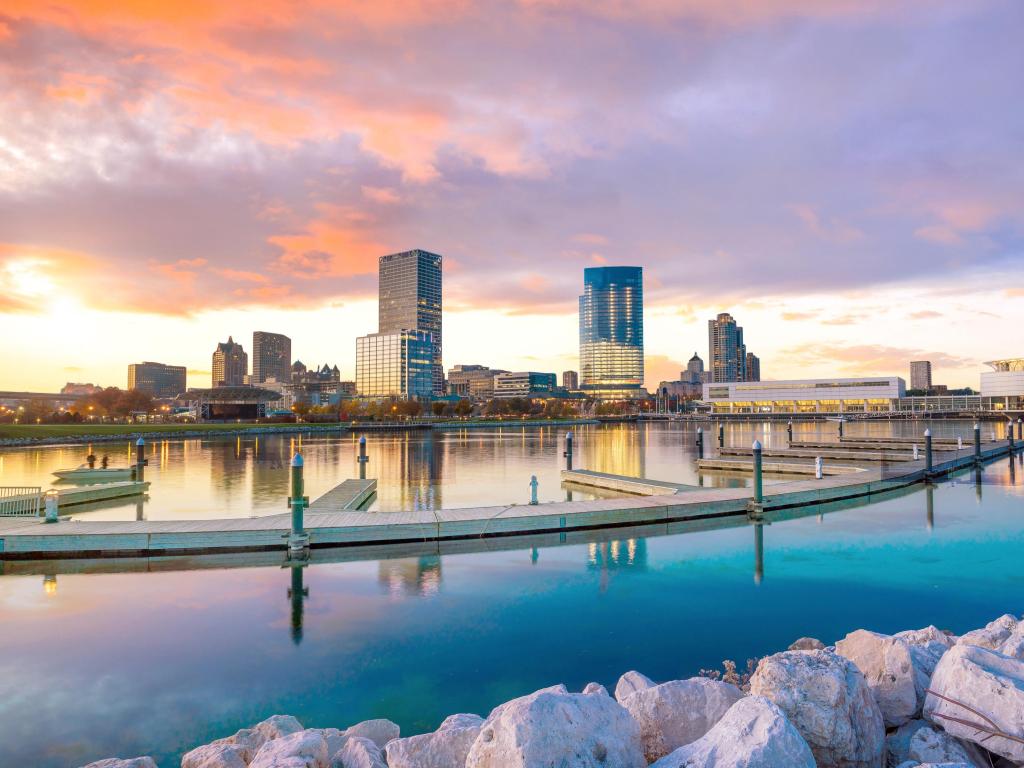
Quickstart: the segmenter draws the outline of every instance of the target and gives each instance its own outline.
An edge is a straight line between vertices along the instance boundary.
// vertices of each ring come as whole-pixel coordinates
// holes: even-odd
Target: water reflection
[[[378,561],[378,581],[392,597],[422,597],[434,595],[439,591],[442,579],[442,560],[440,556],[429,555],[416,558],[401,558]]]
[[[303,637],[304,602],[309,595],[309,589],[304,586],[304,569],[308,563],[300,560],[289,562],[288,567],[291,573],[291,585],[288,590],[288,594],[291,604],[291,637],[294,644],[299,646]]]

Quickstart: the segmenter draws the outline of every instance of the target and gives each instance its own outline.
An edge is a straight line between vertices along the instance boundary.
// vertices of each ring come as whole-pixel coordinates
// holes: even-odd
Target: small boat
[[[134,471],[131,467],[121,468],[112,468],[92,467],[84,464],[74,469],[57,470],[51,473],[62,480],[77,482],[98,482],[120,480],[127,480],[132,478]]]

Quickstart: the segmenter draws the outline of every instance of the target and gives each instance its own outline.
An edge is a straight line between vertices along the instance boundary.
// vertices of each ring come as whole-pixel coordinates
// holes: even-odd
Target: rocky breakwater
[[[622,675],[611,696],[603,685],[591,682],[578,694],[559,684],[504,703],[484,717],[474,714],[451,714],[434,732],[402,738],[398,726],[387,720],[370,720],[342,729],[307,729],[291,716],[278,716],[186,753],[180,768],[648,768],[997,768],[1024,766],[1024,622],[1008,614],[960,638],[932,627],[886,635],[858,629],[828,647],[814,638],[800,638],[788,650],[761,659],[750,675],[738,675],[730,663],[725,679],[695,678],[657,683],[635,670]],[[151,757],[95,761],[85,768],[157,768]]]

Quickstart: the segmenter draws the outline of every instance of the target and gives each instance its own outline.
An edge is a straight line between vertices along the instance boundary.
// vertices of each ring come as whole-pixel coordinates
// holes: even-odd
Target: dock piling
[[[718,441],[720,447],[724,447],[724,424],[719,422],[718,429]]]
[[[365,436],[361,436],[359,440],[359,454],[357,458],[357,461],[359,465],[359,479],[364,480],[366,479],[366,464],[368,463],[369,459],[367,455],[366,440]]]
[[[308,497],[304,496],[304,481],[303,477],[304,463],[301,454],[295,453],[291,462],[291,494],[287,502],[292,511],[291,523],[291,529],[288,539],[289,554],[296,554],[305,551],[309,544],[309,536],[304,532],[303,521],[304,511],[309,505]]]
[[[138,481],[144,481],[144,467],[148,465],[148,461],[145,456],[145,442],[143,438],[139,437],[136,443],[135,470],[135,479]]]
[[[1018,442],[1024,442],[1024,419],[1018,416],[1017,425],[1017,436]]]
[[[539,483],[535,474],[531,476],[530,484],[531,492],[530,505],[538,505],[538,489]]]
[[[762,454],[762,446],[759,440],[755,440],[752,445],[753,457],[753,485],[754,493],[753,500],[754,504],[760,506],[763,502]]]
[[[815,460],[815,477],[819,480],[823,478],[823,457],[819,456]]]
[[[838,423],[838,435],[841,440],[844,435],[844,418],[840,416]]]
[[[45,523],[57,523],[59,520],[58,506],[59,498],[57,490],[48,490],[44,496],[45,512]]]
[[[700,427],[697,428],[696,441],[698,459],[702,459],[704,452],[704,442],[703,429]]]
[[[926,477],[930,477],[932,473],[933,469],[932,436],[930,428],[925,430],[924,434],[925,444],[925,461],[926,465],[925,469],[926,473]]]
[[[1015,451],[1013,423],[1012,420],[1010,420],[1007,427],[1008,448],[1008,452],[1011,458]]]
[[[915,443],[912,450],[913,460],[915,461],[919,460],[919,446]]]
[[[571,471],[573,468],[573,443],[574,439],[572,431],[568,431],[565,436],[565,448],[563,455],[565,458],[565,467],[567,471]]]
[[[981,463],[981,430],[980,423],[976,422],[973,427],[974,431],[974,459],[976,463]]]
[[[957,437],[957,447],[958,451],[963,449],[963,443],[962,436],[958,434]]]
[[[791,443],[793,439],[793,423],[792,419],[788,419],[787,427],[788,441]]]

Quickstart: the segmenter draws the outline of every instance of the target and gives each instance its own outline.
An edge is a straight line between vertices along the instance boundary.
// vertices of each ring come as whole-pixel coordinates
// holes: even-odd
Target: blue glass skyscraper
[[[641,267],[598,267],[584,269],[584,293],[579,297],[580,369],[580,387],[583,392],[599,399],[610,400],[642,397],[646,395],[644,387],[643,312],[643,276]]]

